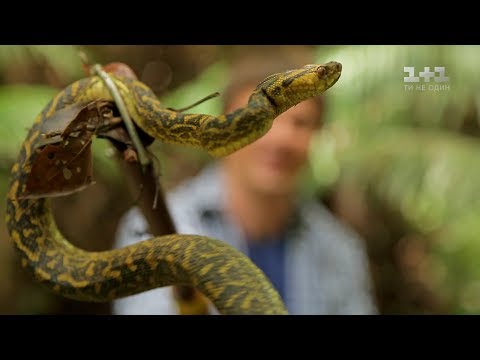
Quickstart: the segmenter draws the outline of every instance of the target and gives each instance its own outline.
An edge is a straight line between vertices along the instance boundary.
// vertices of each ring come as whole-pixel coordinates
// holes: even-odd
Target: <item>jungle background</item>
[[[167,106],[181,108],[217,91],[221,92],[226,83],[229,65],[234,57],[253,51],[294,53],[307,50],[313,52],[317,64],[335,59],[343,64],[342,78],[328,93],[328,110],[324,125],[314,142],[308,175],[303,179],[302,188],[306,193],[315,196],[361,235],[367,247],[377,303],[381,314],[451,314],[478,313],[480,308],[480,170],[475,166],[480,156],[479,126],[480,94],[479,46],[206,46],[200,45],[178,46],[13,46],[0,46],[0,259],[0,314],[111,314],[111,304],[92,304],[63,299],[44,290],[23,273],[6,230],[5,221],[5,199],[10,171],[28,128],[37,114],[60,89],[84,76],[77,50],[84,50],[92,61],[102,63],[117,61],[127,63]],[[94,173],[96,184],[79,193],[53,201],[55,215],[60,229],[74,244],[88,250],[104,250],[112,248],[118,219],[136,200],[128,194],[125,182],[106,142],[94,141]],[[154,143],[155,151],[162,165],[162,185],[166,191],[198,171],[211,160],[205,153],[187,148]],[[414,66],[417,72],[426,67],[445,66],[449,90],[435,91],[413,89],[405,89],[403,66]],[[193,111],[215,115],[220,113],[221,100],[216,98],[195,107]]]

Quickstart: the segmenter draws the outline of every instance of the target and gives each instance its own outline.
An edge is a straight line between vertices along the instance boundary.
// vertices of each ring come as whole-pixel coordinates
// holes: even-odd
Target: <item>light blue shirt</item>
[[[290,222],[286,235],[285,261],[284,300],[290,314],[376,314],[377,310],[374,298],[368,262],[363,241],[319,203],[313,201],[301,204]],[[217,166],[210,166],[203,170],[199,175],[176,188],[174,192],[168,194],[166,200],[178,233],[194,234],[210,236],[224,241],[248,255],[245,237],[240,230],[222,209],[224,196],[221,178]],[[173,298],[171,286],[152,290],[117,300],[113,304],[113,313],[118,314],[176,314],[177,310]],[[147,223],[138,208],[132,208],[122,218],[118,227],[116,247],[122,247],[152,237],[147,231]],[[212,305],[212,314],[216,312]]]

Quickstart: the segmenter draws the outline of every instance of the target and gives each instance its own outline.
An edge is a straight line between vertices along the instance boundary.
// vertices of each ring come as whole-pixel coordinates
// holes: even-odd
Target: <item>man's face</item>
[[[298,174],[307,161],[310,142],[321,116],[317,103],[311,100],[307,100],[291,108],[277,117],[268,133],[253,143],[224,158],[224,165],[231,175],[253,190],[263,194],[280,195],[287,195],[294,192]],[[239,107],[245,106],[254,87],[248,87],[234,93],[226,112],[232,111]]]

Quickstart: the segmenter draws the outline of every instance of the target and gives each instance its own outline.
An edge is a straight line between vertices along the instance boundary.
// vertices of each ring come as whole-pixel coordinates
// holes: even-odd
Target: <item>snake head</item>
[[[331,61],[324,64],[312,64],[306,65],[301,68],[271,75],[258,85],[257,89],[261,89],[275,107],[277,112],[280,113],[297,104],[312,97],[320,95],[331,87],[337,82],[341,75],[342,65],[337,62]]]
[[[332,61],[322,65],[307,65],[303,68],[307,69],[311,69],[315,71],[316,75],[320,80],[325,82],[326,86],[324,91],[333,86],[337,82],[340,77],[342,69],[341,63]]]

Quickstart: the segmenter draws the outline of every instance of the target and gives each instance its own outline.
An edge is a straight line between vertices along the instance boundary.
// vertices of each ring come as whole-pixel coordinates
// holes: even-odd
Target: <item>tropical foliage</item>
[[[451,312],[478,312],[480,308],[480,197],[480,172],[475,165],[480,154],[479,129],[480,99],[478,61],[480,57],[480,48],[472,46],[343,46],[318,48],[317,57],[319,62],[331,59],[344,63],[342,78],[330,95],[331,105],[327,125],[312,150],[315,159],[312,163],[318,184],[325,188],[337,183],[346,183],[356,191],[365,193],[369,205],[379,201],[403,219],[407,225],[405,231],[423,235],[422,239],[429,242],[429,253],[423,260],[424,280],[448,304],[447,310]],[[443,66],[450,81],[444,83],[423,83],[404,83],[403,78],[409,74],[403,72],[405,66],[415,67],[417,73],[427,67]],[[434,85],[447,85],[447,89],[435,91]],[[417,89],[417,85],[425,85],[426,90]],[[414,85],[410,90],[404,85]]]

